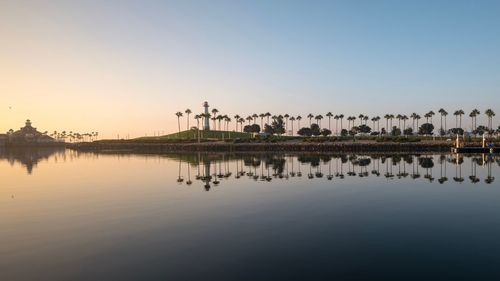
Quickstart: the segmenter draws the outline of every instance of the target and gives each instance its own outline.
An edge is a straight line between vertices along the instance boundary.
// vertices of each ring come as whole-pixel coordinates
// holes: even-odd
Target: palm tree
[[[336,115],[333,117],[336,123],[335,130],[335,135],[339,134],[338,133],[338,123],[339,117],[340,116]]]
[[[315,116],[310,113],[307,115],[307,119],[308,117],[310,122],[310,127],[312,123],[312,118]]]
[[[285,122],[285,132],[288,131],[288,120],[290,116],[288,115],[290,114],[285,114],[284,117],[286,121]]]
[[[402,133],[403,135],[406,128],[406,121],[409,119],[408,116],[404,115],[403,114],[401,118],[403,121],[403,126]]]
[[[443,114],[444,120],[444,125],[445,123],[444,127],[445,133],[447,130],[447,117],[448,113],[447,111],[443,111],[442,116]]]
[[[426,113],[427,114],[424,114],[425,119],[426,117],[426,123],[429,123],[429,118],[433,117],[429,114],[431,113]]]
[[[418,132],[418,130],[419,124],[418,126],[419,121],[421,118],[421,116],[417,114],[415,117],[417,127],[416,132]]]
[[[386,120],[386,134],[389,134],[390,131],[389,126],[389,121],[391,118],[391,114],[385,114],[384,117]]]
[[[182,112],[178,112],[174,115],[176,115],[178,119],[178,124],[179,138],[180,136],[180,130],[181,132],[180,125],[180,117],[184,116],[183,115],[183,114]]]
[[[346,117],[342,114],[340,114],[339,117],[341,125],[341,132],[343,129],[343,118]]]
[[[321,115],[317,115],[316,117],[315,115],[315,119],[317,122],[319,127],[321,128],[321,121],[323,118],[323,116]]]
[[[197,128],[199,131],[199,122],[201,118],[201,115],[200,114],[196,114],[194,117],[194,118],[197,122]]]
[[[393,126],[392,122],[395,117],[393,114],[388,115],[390,116],[390,120],[389,118],[390,122],[390,125],[391,131]]]
[[[398,127],[402,132],[401,127],[401,121],[403,116],[400,114],[399,113],[396,117],[397,120],[398,118]]]
[[[248,125],[250,125],[250,122],[254,120],[252,116],[249,115],[246,119],[248,121]]]
[[[187,129],[188,131],[190,127],[189,126],[189,115],[193,112],[189,109],[186,109],[185,112],[187,116]]]
[[[237,114],[233,116],[235,117],[234,118],[236,122],[235,121],[236,125],[235,123],[236,127],[235,130],[237,133],[238,129],[237,131],[238,127],[238,125],[240,117],[241,116]]]
[[[371,119],[373,128],[373,131],[375,131],[375,123],[377,120],[377,118],[376,117],[372,117]]]
[[[261,129],[265,128],[263,126],[263,118],[267,116],[263,113],[262,113],[260,114],[259,115],[259,116],[261,120]]]
[[[366,114],[363,118],[364,122],[365,121],[364,125],[367,125],[367,121],[369,120],[369,116],[367,115]]]
[[[475,129],[475,124],[474,120],[477,116],[479,111],[476,109],[475,109],[470,112],[469,117],[471,117],[471,121],[472,131],[476,130]]]
[[[412,128],[414,132],[415,130],[415,120],[417,115],[418,114],[414,112],[414,113],[411,114],[410,117],[412,120]]]
[[[443,129],[443,117],[447,115],[447,112],[442,108],[441,107],[438,111],[439,114],[440,112],[440,127],[441,131],[445,131],[447,130]]]
[[[330,112],[329,111],[326,115],[328,118],[329,129],[331,132],[331,119],[333,116],[334,115]]]
[[[466,113],[461,109],[458,110],[459,119],[460,123],[459,121],[459,128],[463,129],[462,128],[462,116]]]
[[[222,115],[218,115],[216,119],[217,119],[218,123],[219,126],[218,127],[219,132],[221,129],[221,122],[224,118],[224,116]]]
[[[431,124],[433,124],[433,120],[432,119],[435,114],[432,110],[428,112],[428,114],[431,120]]]
[[[229,131],[229,123],[231,120],[231,118],[226,115],[224,115],[224,120],[226,124],[225,125],[225,131]]]
[[[252,116],[254,124],[255,124],[258,117],[259,117],[255,112]]]
[[[488,120],[488,127],[491,132],[492,129],[492,119],[495,115],[495,114],[492,109],[487,109],[485,112],[486,116],[487,114]]]
[[[211,111],[213,116],[212,119],[214,122],[214,129],[216,128],[216,124],[215,122],[218,111],[219,113],[218,109],[214,108],[213,107],[212,111]]]
[[[291,116],[289,120],[291,121],[291,128],[292,136],[294,135],[294,131],[293,126],[294,122],[296,119],[295,117]]]
[[[358,116],[360,120],[360,124],[361,126],[364,119],[364,115],[362,114],[361,114]]]
[[[477,116],[480,115],[480,111],[476,109],[473,110],[474,114],[474,130],[477,129]]]
[[[267,123],[269,126],[269,118],[271,117],[271,113],[270,112],[266,112],[265,115],[266,118],[267,116]]]
[[[238,121],[240,124],[240,131],[243,132],[243,124],[245,121],[246,120],[242,117],[240,117]]]
[[[299,114],[296,118],[296,119],[298,122],[298,127],[300,130],[300,121],[302,118]]]

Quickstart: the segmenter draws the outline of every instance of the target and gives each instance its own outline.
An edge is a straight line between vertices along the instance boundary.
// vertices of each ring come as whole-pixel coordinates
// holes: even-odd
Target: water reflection
[[[348,180],[350,178],[384,178],[388,180],[400,180],[404,179],[423,180],[429,183],[436,182],[440,184],[453,183],[461,183],[467,180],[474,184],[484,183],[489,185],[495,181],[494,174],[499,172],[500,160],[499,155],[479,154],[475,155],[453,154],[425,154],[421,155],[399,154],[287,154],[265,153],[253,154],[195,153],[173,154],[151,154],[145,155],[114,153],[103,153],[121,158],[133,156],[149,158],[153,157],[177,161],[177,176],[176,180],[178,184],[190,186],[198,182],[208,191],[214,186],[218,186],[230,178],[246,180],[269,182],[276,180],[290,180],[302,178],[332,181]],[[11,165],[19,164],[25,168],[28,174],[32,174],[34,169],[40,162],[47,161],[51,158],[56,162],[76,159],[81,157],[90,158],[96,158],[104,154],[94,153],[84,153],[56,148],[30,148],[4,149],[0,148],[0,160],[6,160]]]
[[[11,148],[7,149],[0,146],[0,160],[7,160],[11,166],[18,164],[22,165],[26,170],[28,174],[32,174],[33,170],[39,163],[43,161],[47,161],[51,156],[59,154],[64,160],[66,155],[64,148],[50,147],[37,147],[15,148]]]
[[[500,166],[500,157],[492,155],[470,155],[452,154],[430,155],[294,155],[259,154],[253,155],[217,155],[197,154],[195,155],[169,155],[178,161],[178,183],[183,185],[186,175],[188,179],[185,183],[189,185],[193,184],[191,177],[191,169],[195,169],[197,173],[194,179],[203,183],[204,188],[208,191],[211,187],[220,185],[222,181],[232,177],[236,179],[248,179],[256,181],[289,180],[303,177],[303,170],[307,179],[346,180],[353,177],[365,178],[374,177],[381,177],[389,180],[408,179],[417,180],[422,179],[429,183],[436,182],[440,184],[464,182],[463,170],[470,166],[470,174],[468,178],[472,184],[483,183],[490,184],[494,182],[494,165]],[[486,171],[481,179],[478,175],[478,166]],[[454,166],[454,173],[450,174],[448,166]],[[448,176],[453,176],[452,182]]]

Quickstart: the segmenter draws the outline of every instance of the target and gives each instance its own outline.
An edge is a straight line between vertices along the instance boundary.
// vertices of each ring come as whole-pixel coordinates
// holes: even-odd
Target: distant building
[[[51,143],[55,141],[55,139],[45,134],[38,132],[36,128],[32,127],[31,121],[28,119],[25,124],[25,127],[20,128],[20,130],[8,134],[8,138],[9,142],[14,143]]]

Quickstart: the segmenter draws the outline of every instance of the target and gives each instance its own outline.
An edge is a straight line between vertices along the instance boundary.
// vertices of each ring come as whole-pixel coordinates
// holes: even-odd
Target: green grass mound
[[[212,131],[214,130],[206,131],[202,130],[199,131],[200,135],[200,139],[205,140],[211,140],[234,139],[248,139],[252,138],[252,134],[248,133],[237,132],[229,131]],[[186,130],[179,133],[174,133],[167,135],[156,137],[142,137],[133,139],[137,141],[158,140],[160,141],[165,140],[165,141],[172,140],[197,140],[198,136],[198,131],[194,130]]]

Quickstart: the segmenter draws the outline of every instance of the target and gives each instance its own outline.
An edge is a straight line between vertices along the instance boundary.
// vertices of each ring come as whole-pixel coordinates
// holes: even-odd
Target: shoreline
[[[233,143],[215,142],[193,143],[132,143],[122,142],[106,143],[98,142],[88,143],[68,144],[67,148],[79,151],[98,152],[117,152],[158,153],[187,152],[401,152],[412,153],[435,152],[451,152],[452,144],[448,142],[422,142],[414,143],[364,142],[360,141],[358,142],[331,142],[317,143],[295,142],[269,143]]]

